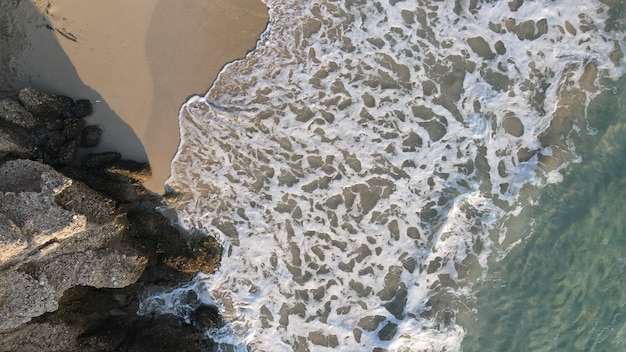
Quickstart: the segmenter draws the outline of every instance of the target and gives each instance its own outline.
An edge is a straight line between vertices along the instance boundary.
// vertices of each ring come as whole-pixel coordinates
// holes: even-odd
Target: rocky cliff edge
[[[202,331],[220,323],[215,309],[199,303],[190,324],[171,316],[140,317],[136,314],[142,293],[187,282],[199,271],[208,272],[215,270],[219,264],[221,248],[213,239],[202,235],[185,233],[156,209],[165,207],[161,197],[146,190],[140,182],[150,176],[149,165],[125,160],[117,153],[89,153],[87,149],[96,146],[102,131],[98,126],[86,126],[84,118],[92,112],[89,101],[75,101],[67,97],[48,94],[27,87],[14,97],[0,97],[0,351],[197,351],[211,349],[211,344]]]

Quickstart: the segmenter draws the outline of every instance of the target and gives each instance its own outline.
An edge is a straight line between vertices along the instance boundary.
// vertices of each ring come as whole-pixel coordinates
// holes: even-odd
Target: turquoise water
[[[577,138],[577,152],[582,158],[581,162],[570,166],[564,174],[563,182],[544,188],[536,198],[536,205],[527,208],[527,213],[521,215],[520,237],[527,237],[502,260],[490,266],[490,272],[479,286],[474,314],[464,326],[468,328],[463,347],[463,351],[626,351],[626,101],[623,83],[615,93],[600,98],[589,108],[589,124],[599,131],[596,135],[583,135]]]

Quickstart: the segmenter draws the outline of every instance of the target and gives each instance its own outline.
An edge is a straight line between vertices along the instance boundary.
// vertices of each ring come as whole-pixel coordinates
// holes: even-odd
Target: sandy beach
[[[223,66],[230,61],[244,57],[255,45],[268,20],[266,6],[259,0],[145,0],[139,1],[117,0],[34,0],[2,5],[5,15],[15,19],[4,24],[3,31],[10,34],[0,58],[6,67],[0,75],[1,80],[0,91],[13,91],[29,85],[48,92],[93,100],[95,104],[94,115],[89,118],[89,123],[101,125],[105,131],[98,151],[120,151],[125,158],[151,162],[153,177],[145,186],[158,193],[163,193],[163,184],[170,172],[170,163],[179,142],[177,111],[190,95],[204,95]]]

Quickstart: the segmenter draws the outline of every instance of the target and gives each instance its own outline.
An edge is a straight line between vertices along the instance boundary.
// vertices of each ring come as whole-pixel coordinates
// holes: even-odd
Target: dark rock
[[[126,178],[123,179],[118,177],[112,178],[102,169],[90,169],[71,167],[66,167],[59,170],[68,177],[73,179],[80,180],[95,190],[106,194],[122,204],[135,202],[148,194],[148,191],[143,187],[139,181]]]
[[[65,144],[67,141],[64,134],[60,131],[52,131],[48,136],[45,147],[45,151],[52,154],[57,154]]]
[[[213,347],[212,343],[201,330],[193,325],[182,322],[179,318],[167,315],[142,317],[135,314],[138,305],[136,293],[140,287],[134,285],[124,289],[99,289],[91,287],[77,286],[65,291],[59,301],[59,307],[56,311],[34,319],[30,322],[21,326],[19,330],[0,334],[0,350],[9,351],[44,350],[94,352],[123,351],[130,352],[159,351],[167,352],[172,351],[188,352],[197,351],[211,351]],[[211,317],[207,316],[206,320],[220,320],[217,316]],[[211,313],[203,309],[202,313]],[[26,350],[25,346],[34,347]]]
[[[86,169],[101,169],[114,163],[121,159],[121,154],[117,152],[106,152],[102,153],[93,153],[87,154],[82,158],[81,162],[81,166]]]
[[[213,328],[218,327],[221,322],[217,308],[213,306],[201,305],[194,313],[190,318],[193,325],[197,328],[204,331]]]
[[[128,178],[144,182],[151,177],[151,168],[149,163],[142,163],[130,160],[121,160],[108,167],[105,170],[106,174],[112,177],[124,178]]]
[[[121,181],[116,179],[109,178],[106,174],[99,172],[95,173],[87,174],[82,175],[82,180],[91,187],[112,197],[117,201],[121,203],[130,203],[138,200],[147,193],[138,181],[133,182],[132,180]]]
[[[397,332],[397,324],[389,322],[378,332],[378,337],[379,337],[381,341],[389,341],[393,339]]]
[[[93,107],[92,103],[88,100],[77,100],[71,110],[72,112],[74,117],[79,118],[83,118],[88,116],[92,114],[93,112]]]
[[[103,132],[102,128],[96,125],[91,125],[84,127],[80,136],[79,141],[79,146],[85,148],[91,148],[96,146],[100,141]]]
[[[61,165],[71,165],[74,160],[76,152],[77,144],[76,140],[70,140],[61,147],[58,153],[57,159],[57,163]]]
[[[67,139],[74,139],[78,137],[81,133],[86,123],[82,118],[68,118],[64,120],[64,124],[63,133]]]
[[[74,105],[73,99],[65,96],[47,94],[29,87],[21,90],[19,93],[18,97],[23,106],[37,118],[42,119],[48,119],[62,117],[73,117],[72,109]]]
[[[46,121],[45,128],[48,131],[62,131],[65,127],[65,123],[64,119],[56,119],[52,120]]]
[[[41,125],[42,121],[33,116],[30,112],[25,109],[21,104],[13,99],[9,98],[5,98],[0,100],[0,119],[1,119],[26,129],[32,129],[40,125]]]
[[[28,87],[21,90],[18,95],[19,99],[22,104],[28,111],[35,110],[39,107],[46,104],[52,100],[52,96],[38,91],[33,88]]]
[[[78,341],[82,351],[116,351],[139,352],[149,351],[156,352],[165,352],[178,351],[193,352],[212,351],[213,343],[201,332],[190,325],[182,324],[178,318],[171,316],[157,316],[149,318],[122,319],[113,317],[103,322],[101,326],[95,327],[86,334],[79,337]]]

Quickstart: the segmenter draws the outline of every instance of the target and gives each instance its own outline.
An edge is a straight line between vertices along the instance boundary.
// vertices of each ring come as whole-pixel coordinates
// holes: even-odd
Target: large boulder
[[[0,320],[0,332],[13,329],[40,315],[58,309],[58,300],[67,289],[78,285],[83,286],[114,288],[126,287],[140,279],[148,260],[130,248],[118,248],[108,245],[125,230],[127,225],[125,216],[116,215],[113,200],[79,183],[64,176],[49,166],[35,161],[17,159],[0,164],[0,303],[0,313],[5,319]]]

